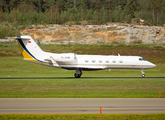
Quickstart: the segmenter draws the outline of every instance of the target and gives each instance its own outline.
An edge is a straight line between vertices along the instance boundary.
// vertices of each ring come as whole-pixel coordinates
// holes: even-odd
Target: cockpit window
[[[143,58],[139,58],[139,61],[147,61]]]

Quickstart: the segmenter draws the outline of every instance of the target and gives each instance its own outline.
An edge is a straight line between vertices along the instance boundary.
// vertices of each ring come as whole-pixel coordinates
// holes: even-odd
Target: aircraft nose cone
[[[155,63],[154,65],[153,63],[153,67],[156,67]]]
[[[152,63],[151,64],[151,68],[157,67],[156,66],[156,65]]]

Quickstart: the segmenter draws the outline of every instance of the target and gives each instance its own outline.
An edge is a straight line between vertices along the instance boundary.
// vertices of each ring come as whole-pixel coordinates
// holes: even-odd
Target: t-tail
[[[28,36],[16,36],[18,37],[14,37],[13,39],[17,39],[19,45],[21,49],[23,57],[24,57],[24,60],[35,62],[43,62],[41,58],[41,56],[42,56],[44,52],[36,43],[33,39],[32,37]]]

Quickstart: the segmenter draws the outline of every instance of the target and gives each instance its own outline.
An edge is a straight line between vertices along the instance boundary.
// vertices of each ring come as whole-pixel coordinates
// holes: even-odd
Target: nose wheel
[[[145,76],[145,74],[142,74],[143,79]]]
[[[145,74],[142,69],[141,71],[143,79],[145,76]]]

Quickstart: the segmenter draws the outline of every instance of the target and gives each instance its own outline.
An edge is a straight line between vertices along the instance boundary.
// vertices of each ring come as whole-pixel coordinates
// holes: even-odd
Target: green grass
[[[18,45],[0,45],[0,77],[63,77],[63,79],[38,79],[0,80],[0,97],[116,97],[114,98],[121,97],[135,97],[140,98],[144,97],[147,98],[154,97],[154,98],[158,97],[159,90],[162,92],[162,97],[165,97],[165,79],[83,79],[83,77],[141,77],[141,73],[140,70],[120,69],[113,69],[110,71],[106,70],[89,72],[83,71],[82,79],[75,79],[74,76],[75,70],[67,70],[51,67],[35,64],[30,62],[24,61],[19,48]],[[71,52],[85,54],[101,54],[124,53],[121,55],[137,55],[142,56],[148,60],[156,64],[157,66],[156,68],[150,69],[145,70],[146,77],[165,77],[165,49],[151,49],[145,46],[141,48],[129,46],[120,45],[116,47],[114,46],[110,46],[100,45],[102,46],[94,45],[41,45],[41,48],[45,50],[45,51],[61,53],[62,52]],[[64,77],[70,77],[70,79],[64,79]]]
[[[63,119],[70,120],[89,120],[93,119],[98,120],[164,120],[165,118],[165,114],[148,114],[144,115],[146,114],[139,115],[135,114],[129,115],[104,115],[92,114],[88,114],[86,115],[0,115],[0,119],[5,120],[13,119],[16,120],[27,120],[31,119],[40,120],[45,119],[43,120],[48,119],[59,120]]]
[[[37,97],[35,98],[44,97],[49,97],[60,98],[58,97],[67,98],[72,98],[70,97],[79,98],[98,98],[102,97],[109,98],[115,98],[119,97],[126,98],[158,98],[159,96],[159,91],[163,92],[162,93],[162,97],[165,97],[165,84],[164,79],[113,79],[76,79],[71,79],[34,79],[8,80],[1,80],[0,83],[0,97],[30,97]]]
[[[121,56],[122,55],[128,55],[137,56],[141,56],[150,61],[154,63],[164,63],[165,61],[165,47],[161,46],[151,45],[116,45],[118,46],[110,45],[82,45],[78,44],[74,45],[69,44],[67,45],[58,45],[54,44],[46,45],[41,44],[40,46],[43,50],[47,52],[60,53],[69,53],[86,54],[111,55],[117,55],[119,52]],[[0,44],[0,56],[21,56],[21,52],[18,45],[16,44]]]
[[[141,98],[143,97],[148,98],[152,97],[157,98],[160,90],[162,93],[162,97],[165,97],[164,92],[165,94],[165,79],[83,79],[83,77],[140,77],[141,74],[139,70],[119,70],[115,69],[110,71],[106,70],[89,72],[83,71],[82,79],[75,79],[73,75],[74,75],[75,71],[73,70],[66,70],[52,67],[44,66],[25,61],[22,60],[22,57],[1,57],[0,60],[1,69],[0,70],[0,77],[70,77],[70,79],[28,79],[0,80],[0,97],[116,97],[130,97],[128,98],[134,97]],[[149,77],[165,77],[165,64],[157,64],[156,68],[145,70],[146,76]]]

